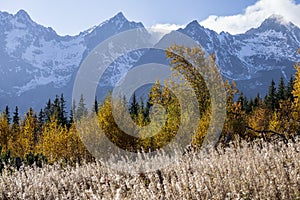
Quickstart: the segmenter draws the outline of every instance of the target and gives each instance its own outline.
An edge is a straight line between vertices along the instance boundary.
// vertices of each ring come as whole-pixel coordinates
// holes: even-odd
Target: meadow
[[[96,162],[73,166],[63,166],[60,162],[50,165],[46,165],[42,168],[25,166],[18,171],[6,168],[0,177],[0,199],[300,199],[300,144],[298,138],[296,142],[280,143],[267,143],[260,140],[253,142],[232,143],[229,147],[221,148],[205,153],[191,152],[183,156],[168,167],[152,172],[146,173],[132,174],[117,172]]]

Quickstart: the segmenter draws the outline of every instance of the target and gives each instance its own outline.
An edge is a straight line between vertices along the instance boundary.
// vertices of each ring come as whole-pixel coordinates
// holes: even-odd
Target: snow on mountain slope
[[[47,98],[52,98],[57,93],[70,93],[74,78],[81,63],[91,50],[107,38],[124,31],[134,28],[143,28],[142,23],[129,22],[122,13],[118,13],[117,15],[95,27],[83,32],[76,36],[59,36],[53,29],[44,27],[32,21],[29,15],[25,11],[21,10],[14,15],[4,12],[0,12],[0,76],[0,100],[3,99],[4,103],[9,103],[18,104],[24,96],[37,96],[41,89],[48,91],[40,98],[46,101]],[[129,56],[121,58],[108,69],[105,80],[107,85],[111,85],[137,60],[142,52],[134,52]],[[32,99],[26,99],[28,106],[39,107],[43,104],[42,100],[37,103]]]
[[[254,97],[258,92],[263,95],[265,94],[272,79],[278,80],[282,75],[287,81],[294,72],[294,63],[298,60],[299,62],[299,55],[297,55],[297,50],[300,46],[300,29],[292,23],[285,21],[282,16],[272,15],[262,23],[260,27],[250,30],[243,34],[235,35],[222,32],[219,34],[202,26],[196,21],[194,21],[189,24],[183,29],[179,29],[179,31],[191,37],[198,42],[208,54],[214,53],[216,56],[217,63],[224,78],[234,80],[238,83],[238,87],[246,94]]]
[[[2,49],[0,51],[1,60],[4,68],[8,69],[7,74],[10,79],[5,81],[0,83],[3,88],[8,81],[11,82],[6,90],[14,91],[15,94],[20,95],[24,92],[34,89],[39,86],[54,83],[54,87],[61,87],[67,84],[70,79],[71,75],[79,65],[82,59],[82,56],[86,48],[84,44],[84,39],[82,36],[72,37],[63,37],[59,36],[50,28],[46,28],[33,22],[25,11],[21,10],[13,16],[7,13],[1,13],[0,27],[3,31],[0,41]],[[18,79],[20,78],[24,80],[18,83],[12,79]],[[21,78],[26,76],[27,78]]]
[[[91,50],[104,40],[118,33],[135,28],[143,28],[142,23],[130,22],[120,13],[110,19],[75,36],[60,36],[51,28],[47,28],[34,22],[25,11],[21,10],[15,15],[0,11],[0,101],[6,104],[12,104],[19,105],[21,101],[26,108],[30,106],[40,108],[48,99],[59,93],[65,93],[67,97],[71,94],[74,78],[81,63]],[[236,80],[240,89],[245,93],[254,96],[258,92],[264,94],[273,77],[276,81],[281,75],[287,79],[294,72],[293,65],[298,60],[297,50],[300,46],[300,29],[292,23],[285,21],[282,16],[273,15],[262,23],[260,27],[250,30],[243,34],[233,35],[223,32],[219,34],[200,25],[197,21],[193,21],[184,28],[177,30],[191,37],[199,43],[207,53],[214,53],[221,72],[224,78]],[[113,87],[120,78],[132,67],[147,61],[164,60],[163,52],[154,53],[154,51],[140,50],[122,55],[109,67],[100,81],[101,86],[109,88]],[[22,99],[27,99],[24,104]],[[169,36],[165,35],[161,40]]]

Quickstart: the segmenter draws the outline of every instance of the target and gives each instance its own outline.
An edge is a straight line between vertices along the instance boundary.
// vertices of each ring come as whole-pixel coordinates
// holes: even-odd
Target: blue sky
[[[60,34],[63,35],[69,34],[74,35],[106,20],[113,16],[121,10],[127,18],[132,21],[141,21],[146,27],[163,27],[167,29],[173,29],[185,25],[193,20],[197,20],[203,25],[218,32],[223,31],[227,31],[233,33],[238,33],[243,32],[252,27],[258,26],[264,19],[272,14],[281,14],[289,21],[293,21],[295,24],[300,25],[300,0],[208,0],[127,0],[112,0],[108,1],[94,0],[0,0],[0,10],[15,13],[21,9],[27,11],[33,20],[45,26],[50,26]]]

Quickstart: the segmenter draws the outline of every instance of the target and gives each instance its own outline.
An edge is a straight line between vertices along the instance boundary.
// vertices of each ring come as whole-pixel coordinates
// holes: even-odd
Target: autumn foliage
[[[106,137],[116,145],[128,151],[153,151],[164,146],[178,133],[179,127],[190,120],[189,113],[183,113],[178,96],[171,90],[175,88],[183,93],[187,86],[183,81],[181,85],[174,84],[179,74],[183,74],[183,76],[190,84],[195,93],[200,113],[198,125],[192,132],[193,136],[189,142],[191,146],[196,148],[200,147],[206,135],[212,115],[210,94],[202,75],[185,59],[177,54],[184,54],[197,66],[204,70],[210,70],[210,66],[215,63],[214,55],[206,56],[201,47],[191,48],[175,45],[166,50],[166,55],[169,60],[172,71],[172,77],[163,83],[157,82],[151,87],[148,100],[140,100],[134,95],[131,100],[119,99],[118,109],[125,108],[130,114],[130,119],[136,125],[128,128],[137,135],[135,137],[124,133],[118,126],[112,112],[111,94],[100,104],[96,101],[92,111],[85,108],[83,95],[77,105],[73,102],[70,114],[66,111],[66,103],[63,96],[56,96],[53,101],[49,100],[43,109],[38,113],[30,108],[23,117],[18,112],[17,106],[11,116],[8,106],[0,117],[0,144],[3,152],[9,151],[12,158],[20,158],[25,160],[27,155],[44,155],[50,164],[62,160],[66,163],[73,164],[77,162],[90,161],[94,159],[82,142],[104,142],[101,138]],[[271,83],[269,91],[264,100],[259,94],[253,99],[248,99],[242,92],[238,91],[236,84],[232,81],[225,81],[226,103],[226,119],[220,137],[219,144],[225,145],[234,140],[243,140],[252,141],[258,138],[268,141],[293,139],[299,134],[300,126],[300,67],[297,62],[295,76],[286,84],[282,78],[276,89],[275,81]],[[156,120],[156,114],[162,109],[166,112],[163,120]],[[85,130],[78,133],[76,123],[85,124]],[[96,131],[99,127],[104,131],[100,134]],[[151,129],[142,129],[152,123]],[[151,132],[158,133],[153,136],[148,137]],[[156,110],[154,105],[159,105],[160,109]],[[122,122],[131,126],[126,120]],[[92,125],[98,123],[98,128]],[[182,134],[182,140],[186,139]]]

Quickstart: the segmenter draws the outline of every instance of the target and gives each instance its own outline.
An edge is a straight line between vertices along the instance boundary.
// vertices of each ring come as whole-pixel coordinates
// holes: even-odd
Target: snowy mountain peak
[[[4,17],[5,18],[10,15],[10,14],[6,12],[1,12],[0,10],[0,19],[1,21]]]
[[[25,11],[21,9],[22,10],[20,10],[13,16],[14,20],[15,20],[20,23],[29,25],[29,24],[33,25],[35,24],[26,11]]]
[[[27,12],[26,11],[21,9],[22,10],[20,10],[14,15],[15,17],[24,19],[31,20],[31,19]]]
[[[273,21],[271,22],[281,24],[283,25],[287,25],[291,23],[284,19],[285,18],[281,15],[275,14],[272,15],[267,19],[265,20],[269,21]]]
[[[279,28],[289,28],[291,26],[295,26],[290,22],[286,20],[283,16],[279,15],[272,14],[269,18],[268,18],[263,21],[260,27],[260,28],[265,29],[273,29],[275,30]]]
[[[246,34],[254,34],[267,32],[272,31],[284,33],[289,34],[294,31],[298,31],[300,29],[292,23],[287,21],[285,18],[280,15],[271,15],[271,16],[263,21],[261,25],[257,28],[253,28],[246,32]]]
[[[93,31],[98,29],[104,27],[104,26],[113,27],[117,30],[125,29],[136,28],[142,28],[144,27],[142,23],[131,22],[126,18],[122,12],[119,12],[113,17],[108,20],[107,20],[95,27],[90,30],[90,32],[94,32]]]
[[[98,25],[87,30],[76,36],[58,36],[54,30],[35,23],[23,9],[18,12],[14,15],[6,12],[0,12],[0,77],[3,77],[0,81],[0,101],[4,104],[17,105],[24,108],[31,106],[40,108],[50,97],[63,92],[67,96],[71,96],[73,81],[82,60],[100,43],[110,37],[125,31],[137,28],[144,28],[143,24],[132,21],[128,21],[121,11],[113,17]],[[252,29],[245,34],[233,35],[223,32],[219,34],[202,26],[195,20],[179,31],[189,36],[199,43],[207,53],[214,53],[222,75],[227,78],[236,80],[241,91],[254,96],[258,90],[262,94],[267,91],[267,87],[271,81],[269,77],[276,79],[282,76],[288,79],[294,72],[292,67],[296,61],[296,52],[300,45],[300,29],[291,23],[286,23],[283,17],[274,15],[264,21],[260,27]],[[99,82],[109,89],[124,75],[129,68],[145,61],[156,59],[165,62],[165,54],[158,55],[152,51],[141,50],[119,58],[116,61]],[[140,39],[147,41],[147,34]],[[163,42],[167,34],[159,42]]]
[[[189,23],[186,27],[201,27],[201,26],[198,22],[197,20],[193,20],[193,21]]]
[[[117,13],[116,15],[105,22],[104,21],[104,25],[106,23],[110,24],[114,24],[119,27],[120,27],[125,23],[129,22],[125,16],[124,16],[122,12]]]
[[[27,12],[21,9],[16,14],[12,15],[10,15],[10,13],[8,18],[6,18],[9,22],[7,23],[11,23],[16,28],[24,28],[35,27],[39,24],[37,24],[32,20]]]
[[[197,20],[194,20],[188,24],[184,29],[180,29],[184,32],[187,31],[193,35],[199,31],[203,32],[205,29],[204,27],[199,24]]]
[[[129,21],[127,19],[122,12],[118,12],[115,16],[110,19],[111,20],[116,20],[125,21]]]

